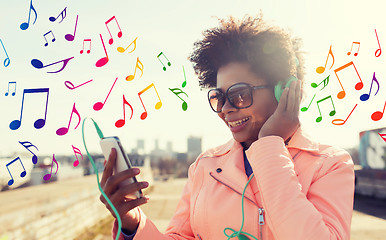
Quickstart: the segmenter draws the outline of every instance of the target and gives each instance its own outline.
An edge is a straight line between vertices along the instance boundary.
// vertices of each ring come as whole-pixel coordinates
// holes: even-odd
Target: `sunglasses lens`
[[[219,91],[215,89],[209,91],[208,98],[211,108],[216,112],[220,112],[224,103],[224,99],[223,94]]]
[[[250,106],[252,102],[251,90],[250,90],[248,86],[242,85],[236,85],[229,88],[228,93],[228,97],[230,101],[235,107],[240,108],[245,108]]]

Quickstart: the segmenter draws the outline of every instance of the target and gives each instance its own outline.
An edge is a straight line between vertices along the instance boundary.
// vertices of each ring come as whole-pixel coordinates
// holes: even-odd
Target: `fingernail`
[[[149,185],[149,183],[147,182],[143,182],[142,185],[144,187],[148,187]]]
[[[141,172],[140,171],[138,168],[134,168],[133,171],[136,175],[137,174]]]

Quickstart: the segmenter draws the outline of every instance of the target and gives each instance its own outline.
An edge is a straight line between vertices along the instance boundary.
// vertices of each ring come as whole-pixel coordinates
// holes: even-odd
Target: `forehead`
[[[232,85],[237,83],[244,82],[249,84],[253,86],[261,85],[265,85],[267,83],[262,78],[258,77],[255,73],[251,71],[249,63],[236,62],[232,62],[219,68],[217,74],[217,80],[216,87],[224,91]]]

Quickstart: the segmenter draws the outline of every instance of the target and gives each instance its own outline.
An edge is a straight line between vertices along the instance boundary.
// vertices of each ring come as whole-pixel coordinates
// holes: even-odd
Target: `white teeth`
[[[228,122],[229,126],[234,127],[238,126],[247,121],[248,119],[249,121],[249,117],[236,121],[230,122]]]

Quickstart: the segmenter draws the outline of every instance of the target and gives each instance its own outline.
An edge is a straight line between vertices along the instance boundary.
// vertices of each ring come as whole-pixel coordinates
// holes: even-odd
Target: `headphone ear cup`
[[[284,88],[282,86],[282,82],[280,82],[275,86],[274,90],[274,94],[277,101],[279,102],[281,96],[284,90]],[[284,87],[288,88],[289,88],[289,87],[291,83],[291,82],[299,80],[294,76],[291,76],[287,81],[286,86]]]

